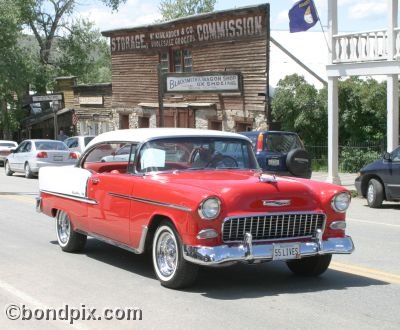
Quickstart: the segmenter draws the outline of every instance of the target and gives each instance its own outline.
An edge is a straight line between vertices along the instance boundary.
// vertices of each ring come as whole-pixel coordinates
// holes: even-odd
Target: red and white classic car
[[[87,235],[139,254],[150,250],[156,275],[164,287],[181,288],[194,283],[199,265],[212,266],[227,265],[239,262],[258,263],[267,261],[282,260],[286,262],[290,270],[297,274],[315,276],[324,272],[329,266],[332,254],[348,254],[354,250],[352,239],[345,235],[345,213],[352,198],[347,190],[340,186],[293,177],[277,177],[261,172],[248,138],[239,134],[215,131],[190,129],[157,128],[153,129],[119,130],[102,134],[92,140],[76,166],[64,167],[48,167],[40,170],[39,180],[40,196],[37,201],[37,210],[55,218],[58,243],[64,251],[75,252],[84,249]],[[112,157],[120,148],[129,149],[125,157]]]

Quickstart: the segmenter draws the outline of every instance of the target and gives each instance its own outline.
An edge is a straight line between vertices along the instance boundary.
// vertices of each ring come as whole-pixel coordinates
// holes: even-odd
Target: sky
[[[99,30],[103,31],[113,29],[140,26],[150,24],[160,17],[159,8],[160,0],[129,0],[119,8],[118,12],[112,13],[111,9],[102,4],[99,0],[80,0],[76,8],[77,14],[94,22]],[[387,22],[387,0],[338,0],[338,27],[340,32],[367,31],[386,28]],[[288,30],[288,20],[287,13],[295,1],[293,0],[269,0],[270,6],[271,30]],[[215,10],[223,10],[232,9],[245,6],[262,4],[268,2],[257,0],[217,0]],[[323,28],[326,29],[327,21],[327,6],[328,0],[315,0]],[[318,24],[308,31],[321,31],[321,26]]]

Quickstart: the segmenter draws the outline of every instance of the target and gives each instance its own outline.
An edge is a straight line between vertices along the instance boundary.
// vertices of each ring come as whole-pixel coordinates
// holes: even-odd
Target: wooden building
[[[73,86],[74,98],[74,102],[73,107],[74,111],[73,118],[73,122],[77,135],[95,135],[117,129],[118,127],[113,120],[113,114],[111,105],[112,99],[112,90],[111,83],[99,83],[95,84],[84,84]]]
[[[112,106],[116,122],[120,128],[155,127],[162,125],[168,127],[186,127],[207,128],[230,131],[241,131],[266,128],[268,108],[269,37],[269,4],[197,15],[143,27],[126,28],[102,32],[109,38],[112,56]],[[167,92],[165,84],[161,83],[167,73],[185,74],[195,81],[197,73],[217,73],[217,81],[213,82],[213,77],[203,78],[203,84],[215,84],[215,90],[195,90],[180,92]],[[217,86],[223,73],[240,74],[240,89],[233,92]],[[160,121],[160,113],[164,117]]]
[[[57,137],[59,130],[63,130],[68,136],[79,135],[95,135],[109,131],[114,130],[118,128],[113,119],[113,112],[111,107],[112,97],[112,90],[111,83],[85,84],[77,85],[77,77],[73,76],[66,77],[56,77],[55,94],[39,95],[32,95],[29,102],[31,109],[38,109],[35,111],[31,110],[29,116],[24,119],[21,139],[30,138],[49,138],[53,139]],[[38,108],[33,108],[34,104]]]

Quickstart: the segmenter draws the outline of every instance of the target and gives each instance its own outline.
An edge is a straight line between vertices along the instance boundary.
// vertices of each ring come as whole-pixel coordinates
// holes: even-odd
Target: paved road
[[[134,328],[192,328],[199,329],[246,328],[263,329],[268,328],[303,329],[318,328],[341,329],[398,329],[400,324],[400,258],[399,249],[400,223],[399,218],[400,204],[387,203],[382,210],[370,210],[363,199],[355,198],[349,211],[349,233],[353,236],[357,251],[351,256],[335,256],[331,267],[322,277],[315,279],[306,279],[293,276],[283,263],[268,263],[257,266],[242,265],[219,269],[202,269],[197,283],[191,290],[177,291],[162,288],[154,276],[149,257],[136,255],[91,239],[84,253],[80,254],[62,253],[55,240],[54,222],[49,218],[34,211],[34,195],[37,191],[37,179],[29,180],[19,176],[5,177],[0,167],[0,207],[1,213],[0,248],[0,329],[24,329],[67,328],[67,321],[11,321],[6,318],[3,306],[10,304],[25,304],[27,308],[63,308],[66,304],[73,308],[97,308],[97,316],[104,308],[135,307],[142,309],[143,321],[80,321],[73,324],[75,328],[83,329],[90,328],[109,329],[125,327]]]

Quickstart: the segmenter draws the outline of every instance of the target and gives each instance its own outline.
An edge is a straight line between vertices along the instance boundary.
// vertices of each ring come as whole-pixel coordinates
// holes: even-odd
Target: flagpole
[[[331,50],[327,39],[325,33],[320,17],[318,11],[314,2],[315,1],[311,1],[312,4],[314,8],[315,12],[317,15],[318,20],[320,24],[326,44],[329,52],[331,52]]]

